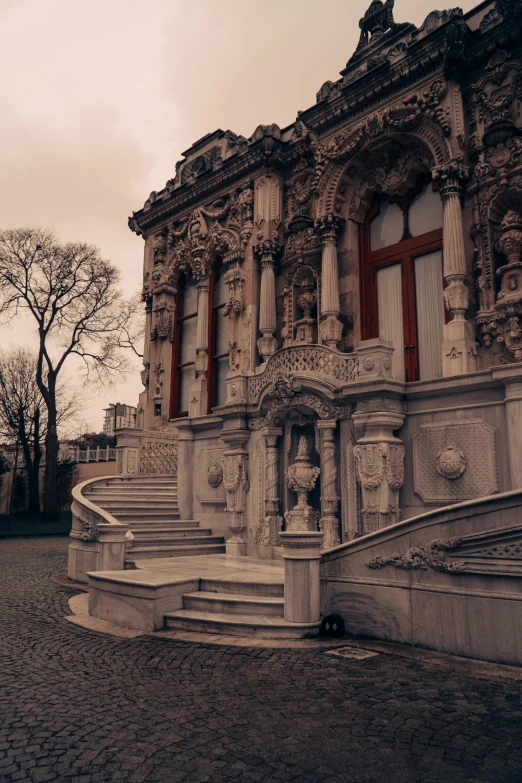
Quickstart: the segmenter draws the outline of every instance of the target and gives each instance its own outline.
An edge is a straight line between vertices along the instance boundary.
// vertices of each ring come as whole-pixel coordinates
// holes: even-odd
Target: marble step
[[[284,597],[284,581],[257,582],[245,580],[238,578],[233,580],[216,578],[202,577],[200,581],[200,591],[207,593],[225,593],[231,595],[245,595],[261,597]]]
[[[223,536],[212,536],[212,532],[210,529],[206,531],[195,528],[183,534],[175,533],[159,533],[155,531],[146,536],[142,535],[137,536],[134,530],[131,531],[135,537],[135,543],[133,547],[152,546],[167,546],[169,545],[178,546],[178,542],[183,545],[196,544],[202,543],[206,545],[209,544],[219,544],[223,543]]]
[[[128,522],[132,533],[137,529],[149,532],[167,532],[171,530],[176,530],[190,528],[194,530],[201,529],[199,528],[200,522],[197,520],[185,520],[181,519],[169,520],[150,520],[146,518]]]
[[[155,500],[166,500],[177,499],[177,491],[157,491],[151,490],[145,491],[122,490],[117,492],[108,489],[93,491],[84,493],[84,497],[111,500],[132,499],[144,501]]]
[[[159,487],[157,488],[169,487],[173,488],[177,486],[177,481],[176,477],[168,478],[154,479],[137,478],[101,481],[91,486],[96,488],[103,487],[119,488],[123,487],[130,488],[142,488]]]
[[[175,510],[170,511],[166,510],[148,510],[132,512],[128,510],[123,511],[120,513],[113,513],[111,509],[106,509],[109,511],[120,521],[124,521],[130,524],[134,522],[140,523],[149,521],[157,521],[169,523],[174,520],[179,520],[179,511]]]
[[[198,535],[212,535],[212,530],[208,528],[200,528],[199,523],[195,522],[191,526],[186,522],[183,524],[176,523],[170,524],[164,524],[152,523],[145,525],[140,524],[139,526],[132,525],[131,530],[135,538],[142,540],[143,537],[152,536],[172,535],[175,536],[194,535],[196,531]]]
[[[319,623],[307,624],[290,623],[279,617],[272,617],[260,615],[233,615],[181,609],[164,614],[165,629],[178,630],[201,633],[222,634],[237,636],[255,636],[263,638],[303,638],[316,635],[319,629]]]
[[[283,617],[284,611],[284,599],[280,597],[255,596],[243,594],[235,594],[197,591],[199,592],[188,593],[183,595],[183,608],[189,610],[222,614],[243,615],[250,614],[266,616],[276,616]]]
[[[224,554],[226,550],[224,540],[220,543],[206,544],[203,539],[201,543],[188,545],[178,544],[180,545],[145,546],[137,545],[132,547],[128,555],[129,560],[144,558],[160,558],[179,557],[196,556],[212,554]]]

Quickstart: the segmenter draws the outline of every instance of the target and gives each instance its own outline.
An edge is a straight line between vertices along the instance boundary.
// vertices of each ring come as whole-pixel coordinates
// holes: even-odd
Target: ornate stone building
[[[206,520],[227,537],[227,553],[272,558],[280,555],[280,530],[323,530],[323,550],[437,507],[522,487],[522,6],[520,0],[487,0],[465,15],[458,9],[430,13],[421,27],[395,21],[393,0],[374,0],[360,23],[360,43],[337,79],[320,87],[316,103],[286,128],[261,125],[247,138],[220,129],[202,138],[184,153],[174,176],[129,219],[129,227],[145,241],[143,295],[148,317],[137,430],[120,436],[119,472],[139,474],[141,458],[167,474],[176,463],[181,518]]]

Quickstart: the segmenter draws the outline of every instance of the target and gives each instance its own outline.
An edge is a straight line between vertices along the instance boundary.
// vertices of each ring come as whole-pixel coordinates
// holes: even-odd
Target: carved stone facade
[[[337,79],[320,87],[315,105],[298,114],[293,126],[259,125],[248,138],[217,130],[188,149],[172,178],[129,219],[130,228],[145,239],[143,294],[147,317],[140,419],[144,428],[158,432],[158,442],[142,441],[134,459],[128,451],[118,454],[118,472],[176,472],[187,510],[193,501],[210,514],[210,504],[226,504],[229,554],[280,557],[282,531],[323,532],[323,550],[439,506],[522,486],[522,448],[516,435],[522,425],[522,82],[520,1],[493,0],[464,15],[458,8],[430,13],[420,28],[397,18],[408,11],[406,2],[373,0],[360,23],[360,42]],[[181,320],[191,315],[190,362],[182,356]],[[172,439],[183,431],[183,455],[178,464]],[[191,313],[183,309],[188,286],[192,286]]]

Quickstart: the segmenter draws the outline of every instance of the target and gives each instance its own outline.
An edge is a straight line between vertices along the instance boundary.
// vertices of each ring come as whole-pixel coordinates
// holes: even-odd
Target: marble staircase
[[[126,478],[116,482],[113,478],[93,484],[84,493],[85,498],[108,512],[119,521],[127,523],[134,538],[133,544],[126,557],[126,568],[135,568],[137,561],[146,558],[164,558],[225,553],[225,544],[223,536],[213,536],[211,528],[201,528],[198,520],[186,520],[180,519],[177,496],[177,478],[169,476],[144,476],[146,477]]]

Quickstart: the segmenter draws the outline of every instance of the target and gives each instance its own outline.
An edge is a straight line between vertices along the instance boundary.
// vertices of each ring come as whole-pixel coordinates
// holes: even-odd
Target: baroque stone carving
[[[498,479],[496,471],[496,430],[481,419],[456,421],[422,425],[419,432],[413,437],[414,490],[424,502],[437,504],[452,503],[489,495],[498,490]]]
[[[362,516],[365,534],[399,522],[399,514],[398,493],[404,482],[404,460],[405,450],[403,446],[383,442],[357,444],[354,449],[357,477],[362,488],[363,502]]]
[[[436,467],[438,473],[445,478],[449,480],[457,480],[462,476],[467,467],[467,460],[463,451],[449,444],[437,454]]]
[[[313,509],[308,503],[308,493],[313,489],[321,470],[317,467],[312,466],[310,458],[311,445],[304,434],[300,439],[295,463],[286,469],[286,478],[288,487],[297,493],[298,501],[293,510],[285,512],[286,531],[302,531],[315,530],[317,517]]]
[[[440,552],[456,550],[462,543],[462,538],[452,538],[445,540],[437,539],[432,541],[424,547],[412,547],[404,554],[395,554],[387,558],[379,556],[372,558],[366,562],[367,568],[378,569],[390,564],[396,568],[406,570],[415,570],[432,568],[440,572],[456,573],[460,571],[459,564],[449,563],[442,556]]]
[[[140,451],[139,468],[139,473],[143,475],[152,475],[156,474],[169,475],[176,475],[178,467],[178,446],[177,442],[171,443],[162,443],[161,441],[151,440],[141,445]]]
[[[223,468],[222,463],[224,447],[205,447],[199,452],[195,461],[195,472],[196,494],[199,501],[204,504],[210,503],[219,504],[224,504],[226,501],[226,495],[225,488],[223,484]]]
[[[251,398],[257,398],[263,388],[277,378],[282,376],[289,377],[294,374],[316,375],[320,377],[326,377],[334,382],[343,383],[356,381],[359,375],[358,361],[356,356],[335,352],[323,346],[310,346],[306,347],[290,347],[279,352],[268,361],[265,371],[260,376],[249,379],[248,391]]]

